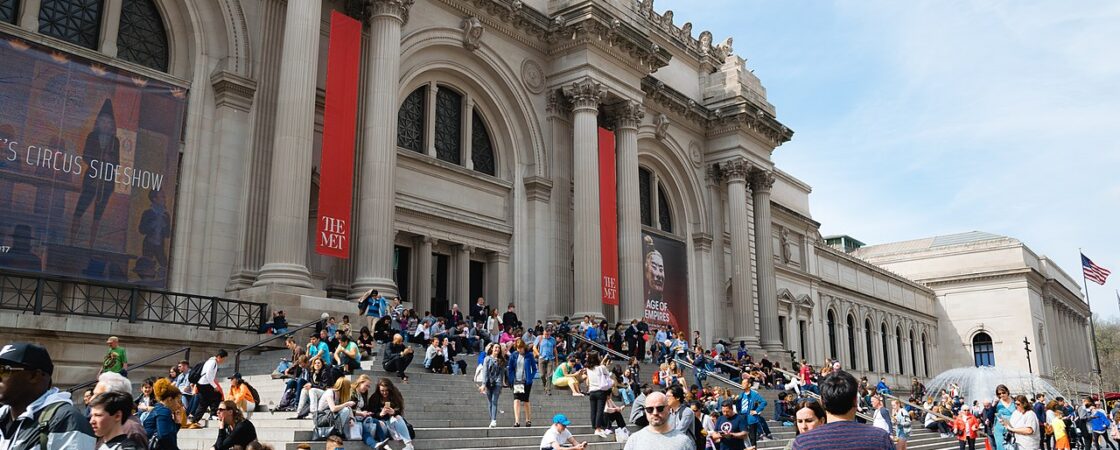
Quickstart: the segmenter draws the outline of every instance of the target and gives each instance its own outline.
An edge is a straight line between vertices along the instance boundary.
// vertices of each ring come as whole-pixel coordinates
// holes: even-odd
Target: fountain
[[[950,391],[950,384],[956,384],[960,390],[960,396],[964,399],[966,404],[971,404],[975,400],[993,399],[995,395],[995,389],[997,385],[1002,384],[1006,385],[1013,396],[1020,395],[1025,395],[1033,400],[1034,393],[1044,393],[1049,400],[1062,395],[1053,385],[1036,375],[1021,371],[986,366],[984,367],[966,367],[950,369],[939,374],[927,383],[927,389],[928,395],[937,395],[941,390]]]

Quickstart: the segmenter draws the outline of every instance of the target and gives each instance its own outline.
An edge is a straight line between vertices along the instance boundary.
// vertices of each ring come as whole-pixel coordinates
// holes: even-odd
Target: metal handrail
[[[327,319],[321,319],[316,321],[306,323],[286,332],[278,334],[260,341],[256,343],[241,347],[235,350],[235,356],[234,371],[239,373],[240,357],[243,352],[263,345],[281,338],[285,338],[293,335],[297,332],[317,324],[325,324]]]
[[[189,361],[191,347],[188,346],[150,359],[135,365],[130,365],[127,370],[133,371],[151,364],[152,363],[162,360],[180,353],[185,353],[184,358]],[[96,384],[99,380],[95,379],[94,380],[68,388],[66,391],[72,393],[79,390]]]
[[[607,353],[615,356],[622,360],[629,360],[630,356],[617,351],[610,348],[602,344],[591,340],[577,333],[573,333],[568,335],[581,341],[589,344],[601,350],[605,353]]]
[[[803,388],[800,389],[801,395],[805,395],[823,404],[823,398],[818,394]],[[800,380],[800,375],[775,366],[772,370],[776,370],[791,378],[791,380],[796,379],[798,383],[802,383]],[[874,417],[871,415],[863,412],[859,412],[857,408],[856,416],[861,418],[870,422],[874,422]],[[803,383],[798,385],[803,386]]]
[[[728,385],[738,389],[742,388],[741,384],[720,375],[718,373],[705,370],[705,376],[709,378],[714,379]],[[678,357],[673,359],[677,362],[678,366],[682,365],[695,371],[697,370],[696,366]]]

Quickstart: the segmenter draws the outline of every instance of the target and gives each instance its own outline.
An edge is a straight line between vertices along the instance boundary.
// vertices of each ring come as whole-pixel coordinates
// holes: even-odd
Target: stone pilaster
[[[470,258],[474,248],[467,245],[459,245],[456,250],[456,273],[455,277],[456,283],[455,293],[448,307],[450,308],[452,304],[459,304],[461,310],[469,312],[470,300]]]
[[[119,36],[120,22],[120,17],[123,4],[123,0],[106,0],[103,4],[104,17],[99,46],[100,52],[111,58],[117,57],[118,53],[117,41]]]
[[[437,243],[436,239],[429,237],[420,237],[416,239],[415,246],[417,250],[417,280],[418,280],[416,292],[411,300],[417,313],[421,314],[425,311],[431,311],[432,291],[432,248]]]
[[[19,3],[22,3],[22,12],[18,17],[17,25],[23,29],[32,32],[38,32],[39,26],[39,22],[38,18],[41,4],[41,0],[25,0]]]
[[[731,269],[732,301],[734,317],[733,326],[734,341],[746,341],[748,346],[753,349],[758,347],[759,341],[755,326],[753,300],[751,294],[750,246],[748,234],[747,191],[746,181],[750,166],[745,160],[740,159],[722,163],[721,173],[726,184],[728,204],[728,219],[731,235]]]
[[[361,220],[357,220],[357,249],[351,294],[360,293],[372,288],[382,293],[397,293],[392,274],[395,194],[394,173],[396,165],[396,121],[400,56],[401,29],[406,20],[413,0],[372,0],[371,5],[370,31],[372,48],[367,68],[366,119],[361,128],[364,146],[361,152],[362,181],[358,201]]]
[[[757,274],[760,344],[767,350],[775,353],[783,351],[778,333],[777,299],[772,232],[771,189],[775,181],[773,173],[769,171],[755,170],[750,176],[754,213],[755,239]]]
[[[640,208],[640,198],[638,174],[638,128],[644,115],[641,105],[635,101],[627,101],[615,110],[616,120],[617,161],[618,241],[620,288],[620,314],[622,322],[627,323],[632,319],[642,319],[644,308],[643,259]]]
[[[271,168],[270,192],[264,265],[254,285],[277,285],[311,288],[310,274],[306,266],[308,231],[308,209],[310,193],[315,114],[317,68],[320,31],[321,3],[315,0],[288,0],[279,81],[280,90],[286,94],[278,98],[273,161]]]
[[[573,103],[573,172],[574,194],[574,282],[575,318],[587,315],[597,318],[604,317],[602,310],[601,275],[601,251],[598,166],[598,118],[599,105],[606,94],[606,87],[589,77],[564,87],[563,92]]]

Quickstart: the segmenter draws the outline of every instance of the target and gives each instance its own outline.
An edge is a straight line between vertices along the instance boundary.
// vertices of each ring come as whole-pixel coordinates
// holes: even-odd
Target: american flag
[[[1083,254],[1081,256],[1084,275],[1087,279],[1092,281],[1100,285],[1104,285],[1111,272],[1104,268],[1097,265],[1091,260]]]

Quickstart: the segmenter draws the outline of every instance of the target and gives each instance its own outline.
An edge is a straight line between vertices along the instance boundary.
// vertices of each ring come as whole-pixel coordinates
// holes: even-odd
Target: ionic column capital
[[[563,87],[563,91],[564,95],[570,98],[573,106],[573,111],[588,110],[598,111],[599,105],[605,97],[607,93],[606,87],[602,84],[589,77]]]
[[[751,171],[749,175],[749,181],[751,188],[751,190],[757,193],[768,193],[770,192],[775,181],[775,177],[772,171],[760,170],[756,169]]]

